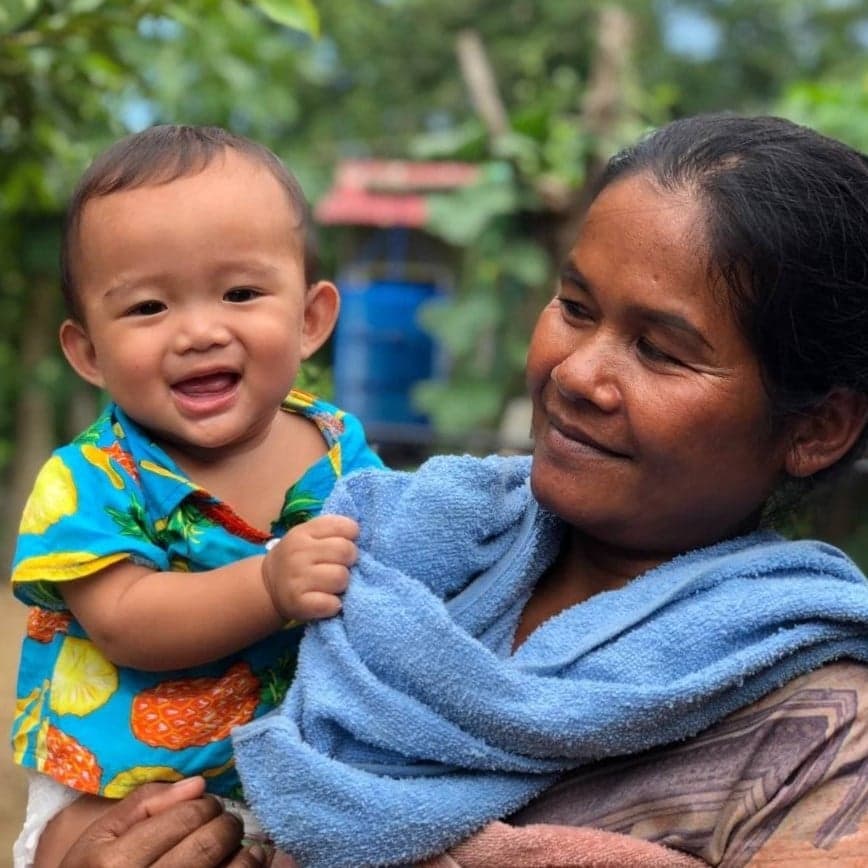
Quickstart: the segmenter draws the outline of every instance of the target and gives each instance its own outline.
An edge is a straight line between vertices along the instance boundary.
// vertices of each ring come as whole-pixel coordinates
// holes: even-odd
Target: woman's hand
[[[110,807],[81,834],[60,863],[60,868],[145,868],[159,863],[160,868],[255,868],[269,864],[261,847],[241,850],[242,824],[238,818],[226,812],[217,800],[204,795],[204,781],[200,778],[190,778],[174,784],[148,783]]]
[[[336,515],[323,515],[294,527],[279,541],[271,546],[262,563],[262,579],[277,612],[287,621],[305,621],[333,616],[339,612],[341,607],[340,595],[346,590],[350,568],[357,558],[356,539],[359,533],[358,524],[350,518]]]

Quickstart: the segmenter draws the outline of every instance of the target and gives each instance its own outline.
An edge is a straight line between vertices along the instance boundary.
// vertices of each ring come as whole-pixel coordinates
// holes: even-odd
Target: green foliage
[[[428,213],[426,228],[434,234],[457,246],[468,247],[475,244],[486,227],[497,217],[513,214],[518,208],[518,191],[508,164],[493,163],[486,166],[480,179],[472,185],[450,194],[432,194],[427,197]]]
[[[58,418],[63,419],[76,382],[55,350],[55,325],[62,315],[57,288],[57,256],[62,208],[77,177],[97,151],[144,121],[171,120],[224,123],[248,133],[274,116],[295,119],[298,105],[283,85],[263,89],[258,67],[282,65],[318,32],[318,15],[310,0],[191,0],[5,0],[0,6],[0,292],[0,473],[12,460],[17,408],[25,390],[40,390],[53,396]],[[240,94],[247,111],[233,120]],[[28,357],[36,350],[46,357],[37,364]],[[55,440],[70,434],[60,426],[51,437]]]
[[[319,18],[316,8],[310,0],[253,0],[253,5],[257,6],[270,18],[281,25],[317,36],[319,35]]]
[[[822,79],[796,82],[789,86],[776,108],[779,113],[795,121],[808,124],[830,136],[840,139],[861,150],[868,152],[868,73],[863,73],[859,79]]]
[[[327,401],[332,401],[334,397],[334,385],[332,368],[326,361],[317,359],[305,362],[302,366],[297,377],[294,385],[297,389],[313,393]]]
[[[484,223],[477,222],[476,231],[465,239],[469,246],[464,259],[460,291],[446,303],[429,304],[420,314],[421,324],[437,337],[450,358],[450,376],[444,381],[434,381],[417,386],[413,396],[418,406],[430,416],[438,432],[453,442],[469,432],[496,430],[506,399],[522,391],[524,362],[530,325],[541,303],[552,264],[542,246],[524,237],[517,221],[504,218],[494,210]],[[463,201],[463,194],[456,194],[455,199]]]
[[[536,311],[547,296],[570,223],[593,166],[644,128],[680,113],[717,108],[779,111],[865,147],[868,92],[863,66],[865,15],[859,3],[732,0],[621,0],[635,25],[633,74],[621,83],[625,115],[603,133],[586,125],[582,104],[592,73],[601,0],[529,2],[525,0],[218,0],[6,0],[0,8],[0,471],[11,455],[14,409],[21,395],[20,356],[36,292],[53,294],[38,310],[51,328],[61,314],[54,296],[60,211],[75,179],[95,152],[126,131],[155,122],[219,123],[263,141],[289,162],[314,201],[329,183],[335,162],[342,156],[388,156],[471,160],[486,167],[477,186],[448,195],[431,196],[429,230],[462,251],[452,301],[424,311],[424,322],[450,352],[449,378],[418,389],[418,401],[449,436],[496,425],[505,401],[523,390],[523,358]],[[476,114],[456,60],[455,37],[464,27],[476,30],[487,52],[510,125],[506,133],[492,138]],[[715,36],[702,52],[672,42],[671,23],[690,13]],[[55,395],[59,409],[72,388],[72,378],[56,359],[39,367],[36,381]],[[324,233],[327,271],[338,270],[328,233]],[[312,373],[313,381],[329,389],[326,364]]]
[[[39,5],[39,0],[6,0],[8,1],[0,8],[0,33],[8,33],[14,30],[22,24],[35,12]]]
[[[535,315],[549,291],[554,270],[565,251],[558,224],[568,222],[546,195],[574,202],[581,197],[590,167],[639,135],[644,128],[681,113],[720,109],[777,112],[817,127],[865,149],[868,145],[868,76],[861,70],[854,76],[854,57],[864,57],[867,20],[857,4],[823,2],[794,4],[787,0],[758,4],[748,0],[641,3],[621,3],[632,12],[635,31],[635,67],[641,75],[623,82],[626,113],[602,135],[587,128],[581,112],[582,95],[590,76],[589,62],[598,4],[549,4],[525,33],[515,27],[523,14],[516,4],[505,3],[495,21],[476,14],[476,25],[488,50],[509,115],[510,132],[491,140],[475,116],[459,116],[454,124],[414,137],[411,153],[427,157],[492,161],[512,168],[509,176],[432,201],[428,229],[465,248],[457,292],[449,304],[425,313],[423,322],[451,352],[452,364],[448,380],[417,389],[417,402],[431,414],[439,431],[451,436],[496,426],[506,402],[525,389],[522,376],[526,346]],[[664,49],[674,38],[668,25],[678,16],[692,15],[716,37],[703,52]],[[437,14],[441,21],[466,26],[458,11],[449,5]],[[485,382],[499,395],[481,398]],[[812,83],[792,82],[800,71]],[[429,15],[412,2],[413,14]]]
[[[641,9],[654,6],[657,23],[642,17],[635,61],[644,81],[665,100],[671,113],[677,116],[715,110],[764,111],[774,104],[793,79],[819,79],[836,70],[853,79],[864,69],[865,45],[864,38],[865,4],[846,0],[724,0],[659,0],[652,5],[636,0],[631,5],[641,16]],[[674,40],[671,25],[680,20],[693,22],[693,29],[675,28],[683,36]],[[697,27],[708,39],[697,38]]]

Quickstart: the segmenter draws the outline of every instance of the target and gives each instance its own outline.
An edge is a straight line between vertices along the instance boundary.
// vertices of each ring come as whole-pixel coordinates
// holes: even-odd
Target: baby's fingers
[[[322,563],[314,566],[299,584],[302,594],[310,592],[320,591],[330,594],[340,594],[346,591],[349,581],[349,570],[346,566],[335,563]]]
[[[356,521],[346,516],[328,514],[330,515],[321,515],[309,521],[304,525],[310,536],[315,539],[322,539],[330,537],[339,537],[350,540],[356,540],[359,534],[359,526]]]
[[[302,595],[299,605],[299,620],[307,621],[332,617],[340,612],[342,604],[339,596],[321,591],[309,591]]]
[[[315,547],[311,547],[310,552],[311,561],[316,565],[329,564],[336,564],[345,567],[350,567],[356,562],[358,555],[357,547],[352,540],[341,537],[330,537],[318,541]]]

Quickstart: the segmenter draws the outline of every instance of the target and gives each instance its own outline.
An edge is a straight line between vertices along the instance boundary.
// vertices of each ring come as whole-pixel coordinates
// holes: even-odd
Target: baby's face
[[[266,431],[298,372],[300,360],[311,352],[305,333],[306,293],[301,230],[285,191],[268,170],[229,149],[202,172],[167,183],[122,191],[87,202],[82,215],[76,261],[85,328],[60,333],[69,361],[85,379],[106,389],[114,401],[162,442],[195,452],[233,449]]]

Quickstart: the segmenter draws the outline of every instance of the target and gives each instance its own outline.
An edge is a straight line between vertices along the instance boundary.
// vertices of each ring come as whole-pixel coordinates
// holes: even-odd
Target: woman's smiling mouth
[[[624,451],[613,448],[575,425],[570,425],[555,417],[548,415],[546,419],[547,424],[542,434],[550,451],[586,456],[611,458],[623,460],[629,460],[633,457]]]

